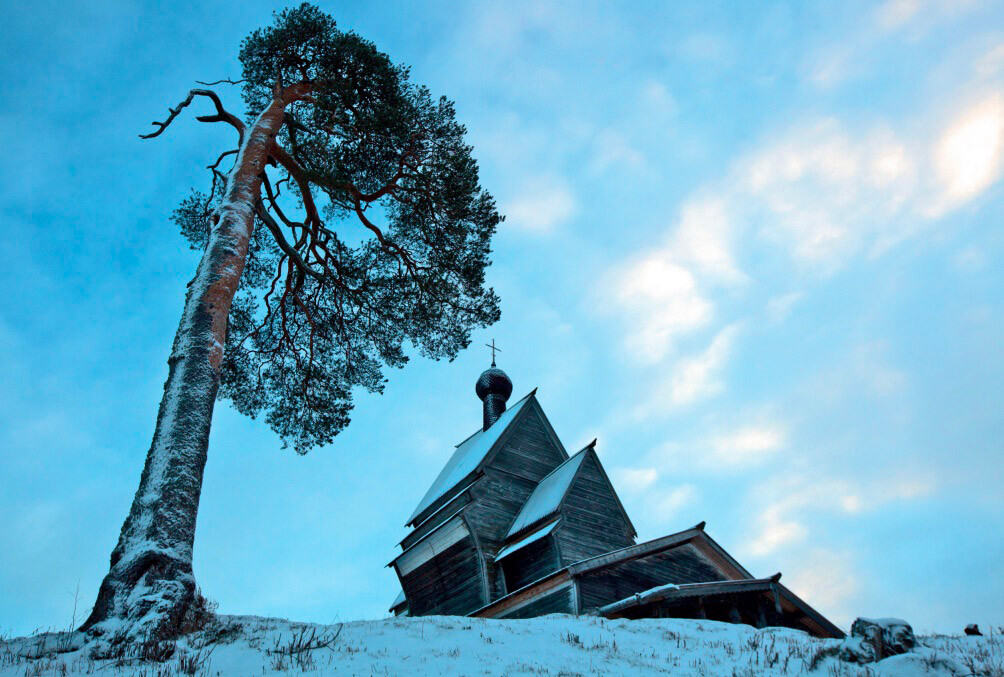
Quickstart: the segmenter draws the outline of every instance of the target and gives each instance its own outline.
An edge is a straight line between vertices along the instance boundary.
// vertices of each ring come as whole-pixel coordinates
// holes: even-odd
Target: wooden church
[[[533,391],[507,408],[513,385],[507,375],[493,364],[476,382],[476,393],[483,403],[483,427],[459,444],[408,520],[411,531],[400,544],[403,551],[391,562],[403,589],[390,610],[397,615],[464,615],[489,618],[525,618],[551,613],[596,614],[611,618],[694,617],[764,626],[788,626],[821,637],[844,637],[844,633],[779,582],[780,575],[756,579],[706,533],[703,522],[689,529],[637,544],[636,531],[596,453],[594,442],[570,456],[551,426]]]

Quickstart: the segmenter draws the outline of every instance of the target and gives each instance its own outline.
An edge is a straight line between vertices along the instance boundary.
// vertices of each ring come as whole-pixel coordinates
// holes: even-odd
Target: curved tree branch
[[[195,96],[204,96],[213,101],[217,111],[216,115],[196,116],[197,120],[203,122],[226,122],[236,129],[242,143],[245,131],[245,125],[238,117],[228,112],[223,106],[217,94],[211,90],[205,89],[192,89],[184,100],[179,103],[175,108],[169,108],[169,116],[162,122],[154,121],[150,123],[158,128],[156,131],[146,135],[139,135],[143,140],[159,136],[170,125],[180,112],[191,104]]]
[[[255,204],[255,210],[257,215],[266,226],[272,235],[280,249],[290,258],[299,270],[319,280],[323,279],[323,275],[309,266],[300,255],[286,240],[279,225],[267,210],[264,204],[260,197]]]
[[[237,80],[236,81],[229,78],[225,78],[217,81],[211,82],[195,81],[199,84],[206,86],[212,86],[220,84],[230,84],[234,85],[243,83],[247,80],[243,79]]]

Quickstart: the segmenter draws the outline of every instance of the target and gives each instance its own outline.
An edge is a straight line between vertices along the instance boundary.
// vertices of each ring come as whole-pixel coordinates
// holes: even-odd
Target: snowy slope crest
[[[555,615],[525,620],[491,620],[456,617],[406,618],[351,622],[327,626],[251,616],[221,616],[208,630],[190,635],[168,648],[172,654],[160,663],[134,659],[92,659],[78,637],[61,632],[0,641],[0,675],[73,675],[96,674],[139,675],[245,675],[314,673],[328,675],[639,675],[669,673],[676,675],[1004,675],[1004,641],[997,633],[985,637],[921,636],[916,651],[863,666],[842,662],[834,657],[839,641],[817,639],[798,631],[781,628],[756,629],[742,625],[679,619],[619,620]]]

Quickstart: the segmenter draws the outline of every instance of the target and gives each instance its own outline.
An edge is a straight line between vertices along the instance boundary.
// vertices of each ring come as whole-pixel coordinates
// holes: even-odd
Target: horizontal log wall
[[[494,558],[502,546],[502,540],[510,524],[534,488],[534,484],[530,481],[488,468],[474,491],[475,501],[466,509],[465,514],[480,544],[485,557],[489,591],[493,600],[503,596],[506,590],[502,575],[494,563]]]

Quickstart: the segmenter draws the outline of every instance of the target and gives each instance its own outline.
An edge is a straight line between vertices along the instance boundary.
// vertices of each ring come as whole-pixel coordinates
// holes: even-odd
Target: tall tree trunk
[[[184,310],[168,362],[169,371],[153,437],[137,492],[110,559],[110,570],[101,585],[95,606],[80,630],[117,639],[160,638],[178,634],[195,598],[196,585],[192,567],[193,545],[209,437],[231,304],[246,262],[254,220],[254,204],[260,190],[262,173],[283,119],[284,104],[278,96],[249,129],[227,181],[227,187],[194,279],[189,284]]]

